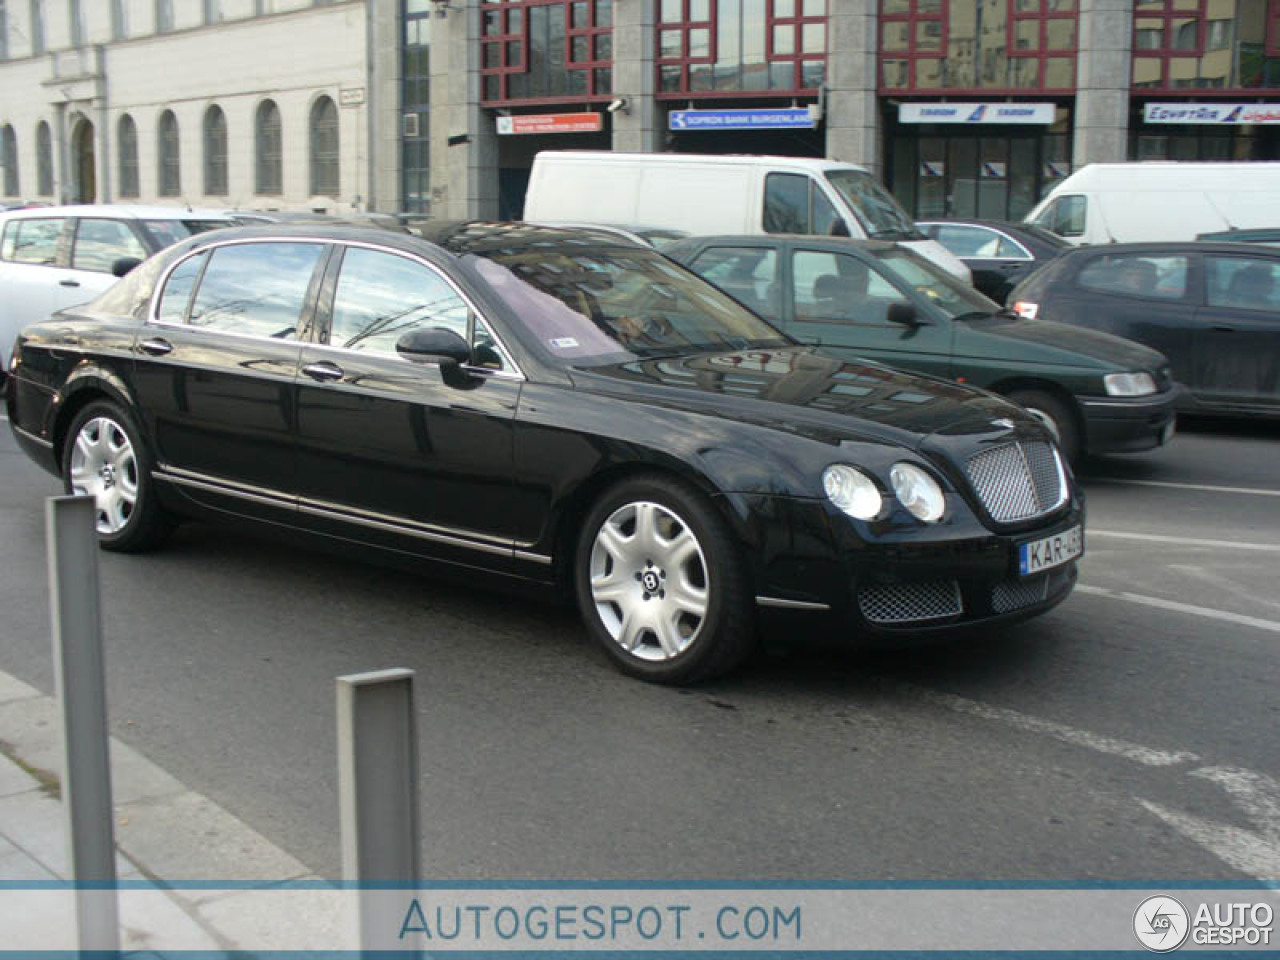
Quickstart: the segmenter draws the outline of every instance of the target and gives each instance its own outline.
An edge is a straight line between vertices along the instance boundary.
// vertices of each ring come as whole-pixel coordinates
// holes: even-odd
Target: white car
[[[115,283],[127,269],[158,251],[195,233],[236,224],[222,212],[192,210],[176,207],[113,205],[81,205],[33,208],[0,213],[0,373],[7,370],[10,349],[18,333],[25,325],[45,319],[56,311],[92,300]]]

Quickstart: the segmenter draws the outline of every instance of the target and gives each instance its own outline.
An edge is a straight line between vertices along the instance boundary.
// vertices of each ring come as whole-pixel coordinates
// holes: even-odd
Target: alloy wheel
[[[124,529],[133,515],[138,499],[138,462],[133,446],[121,425],[106,417],[98,417],[84,422],[75,438],[70,461],[70,483],[73,494],[94,496],[96,505],[96,529],[99,534],[112,535]]]

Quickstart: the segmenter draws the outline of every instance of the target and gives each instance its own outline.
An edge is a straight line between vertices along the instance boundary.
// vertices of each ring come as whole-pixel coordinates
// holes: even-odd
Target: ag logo
[[[1180,902],[1170,896],[1158,895],[1149,898],[1142,902],[1135,913],[1133,922],[1135,934],[1142,945],[1150,951],[1161,953],[1169,952],[1180,947],[1187,938],[1190,924],[1189,914]]]

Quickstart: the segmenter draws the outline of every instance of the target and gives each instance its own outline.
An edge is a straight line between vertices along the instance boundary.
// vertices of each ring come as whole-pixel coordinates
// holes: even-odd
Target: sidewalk
[[[120,949],[146,954],[161,933],[168,944],[179,938],[187,949],[216,952],[236,950],[243,943],[261,943],[264,929],[287,943],[289,926],[307,929],[313,938],[318,928],[332,927],[334,949],[342,946],[339,920],[330,913],[310,910],[288,917],[264,909],[263,900],[246,890],[173,888],[169,884],[196,881],[244,886],[320,881],[304,865],[235,817],[113,737],[110,744],[118,878],[136,885],[157,885],[164,893],[144,898],[120,898]],[[63,813],[58,797],[58,771],[61,766],[60,718],[55,699],[0,671],[0,886],[5,886],[0,925],[7,943],[39,944],[42,949],[66,949],[74,930],[69,897],[58,901],[65,909],[50,915],[50,896],[24,896],[23,884],[45,886],[70,880]],[[138,916],[140,900],[147,904]]]

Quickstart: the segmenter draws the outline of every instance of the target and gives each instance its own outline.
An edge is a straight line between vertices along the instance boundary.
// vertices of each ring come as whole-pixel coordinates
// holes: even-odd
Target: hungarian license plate
[[[1037,540],[1019,544],[1018,550],[1020,575],[1026,576],[1064,564],[1080,556],[1083,552],[1083,527],[1078,525],[1060,533]]]

